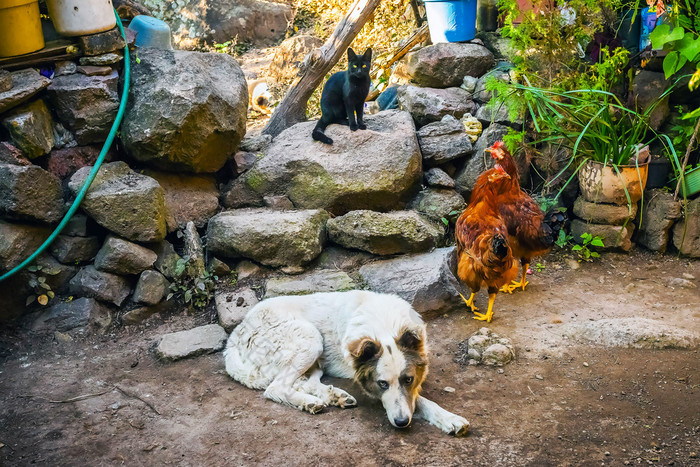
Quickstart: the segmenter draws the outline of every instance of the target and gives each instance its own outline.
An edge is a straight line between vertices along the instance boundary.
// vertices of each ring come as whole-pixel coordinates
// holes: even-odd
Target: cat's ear
[[[367,62],[371,62],[372,53],[372,49],[371,48],[367,48],[363,55],[363,60]]]
[[[347,53],[349,62],[350,61],[355,60],[357,57],[356,53],[354,52],[352,48],[348,48]]]

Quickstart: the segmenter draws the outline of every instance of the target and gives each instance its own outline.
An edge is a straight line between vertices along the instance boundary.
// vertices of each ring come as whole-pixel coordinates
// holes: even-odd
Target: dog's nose
[[[409,425],[410,421],[410,419],[406,417],[404,418],[400,418],[394,419],[394,423],[396,427],[403,428]]]

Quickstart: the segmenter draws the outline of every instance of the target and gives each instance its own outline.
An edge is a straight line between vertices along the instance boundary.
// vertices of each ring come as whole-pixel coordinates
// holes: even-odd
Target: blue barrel
[[[474,39],[476,31],[477,0],[424,0],[431,39],[432,43],[451,42],[461,42]]]

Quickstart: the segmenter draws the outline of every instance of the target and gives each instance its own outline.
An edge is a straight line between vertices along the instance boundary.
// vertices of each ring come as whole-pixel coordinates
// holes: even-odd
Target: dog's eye
[[[387,390],[389,387],[389,383],[386,381],[382,380],[378,380],[377,383],[381,390]]]
[[[408,386],[412,384],[414,380],[414,377],[412,376],[407,376],[403,378],[402,379],[402,384],[406,386]]]

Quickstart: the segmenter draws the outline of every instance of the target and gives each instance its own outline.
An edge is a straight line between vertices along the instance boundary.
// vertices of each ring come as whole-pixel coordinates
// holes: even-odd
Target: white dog
[[[327,406],[349,407],[356,405],[356,399],[343,390],[321,383],[323,372],[331,376],[354,379],[368,395],[381,400],[391,425],[401,428],[409,426],[414,414],[448,433],[460,436],[468,432],[469,422],[419,395],[428,370],[426,328],[420,317],[406,301],[396,296],[364,291],[352,291],[271,298],[256,305],[229,337],[224,354],[226,370],[233,378],[248,387],[265,390],[264,396],[271,400],[316,414]]]

